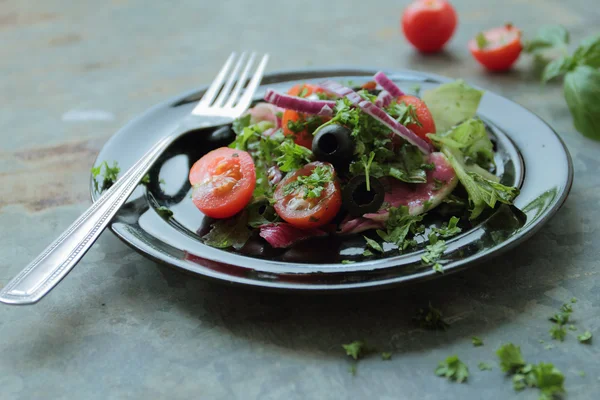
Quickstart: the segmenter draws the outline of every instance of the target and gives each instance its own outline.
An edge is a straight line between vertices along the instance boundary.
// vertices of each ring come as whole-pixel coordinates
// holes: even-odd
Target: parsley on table
[[[576,328],[575,326],[571,324],[572,325],[569,325],[568,329],[572,331],[576,331],[577,330],[577,326]]]
[[[576,297],[572,297],[570,301],[572,303],[577,303],[578,299]]]
[[[173,216],[173,211],[171,211],[168,207],[162,206],[161,206],[157,208],[156,211],[162,218],[168,219]]]
[[[462,362],[456,355],[452,355],[447,358],[439,364],[435,371],[435,375],[442,377],[461,383],[467,380],[469,376],[469,371],[467,365]]]
[[[366,351],[367,350],[366,345],[363,341],[354,341],[348,344],[342,344],[342,348],[346,351],[346,355],[351,356],[354,360],[358,360],[361,356],[363,356]]]
[[[392,353],[390,352],[382,352],[381,355],[382,360],[391,360],[392,356]]]
[[[496,353],[499,358],[502,371],[507,372],[513,372],[525,366],[525,362],[522,356],[520,348],[521,347],[513,345],[511,342],[500,347],[496,352]]]
[[[564,376],[553,364],[540,362],[536,365],[526,363],[521,355],[520,348],[511,343],[503,345],[496,353],[500,359],[500,364],[503,371],[512,374],[513,388],[518,391],[530,387],[538,387],[542,393],[540,399],[550,400],[555,396],[564,393]]]
[[[333,174],[331,169],[322,166],[318,166],[313,169],[309,175],[304,176],[300,176],[294,181],[285,186],[283,192],[285,195],[289,195],[297,191],[301,191],[302,196],[306,199],[309,198],[319,198],[325,188],[325,185],[329,183],[333,180]]]
[[[581,370],[576,372],[578,373],[577,374],[582,377],[585,377],[586,374],[585,371]]]
[[[560,324],[554,324],[551,328],[549,332],[551,337],[555,340],[565,341],[564,340],[565,338],[567,333],[565,328],[564,325]]]
[[[483,362],[479,362],[478,365],[479,370],[484,371],[488,370],[492,370],[492,368],[491,364]]]
[[[590,343],[592,338],[592,334],[589,330],[587,331],[586,331],[582,334],[577,336],[577,339],[582,343]]]
[[[473,336],[472,338],[472,342],[473,346],[477,347],[482,346],[483,346],[484,343],[482,339],[476,336]]]
[[[91,172],[93,180],[94,188],[97,193],[100,193],[108,189],[117,181],[120,170],[117,161],[113,161],[112,168],[107,161],[103,161],[99,166],[91,168]],[[97,178],[102,176],[102,186],[100,186]]]
[[[433,330],[446,330],[450,325],[444,321],[442,312],[438,309],[434,307],[429,302],[427,310],[421,308],[418,310],[416,316],[412,319],[422,328]]]

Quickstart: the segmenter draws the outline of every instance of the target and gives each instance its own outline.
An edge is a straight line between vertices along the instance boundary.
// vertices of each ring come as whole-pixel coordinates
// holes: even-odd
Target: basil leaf
[[[586,65],[592,67],[596,68],[600,68],[600,34],[584,39],[578,48],[574,51],[573,57],[578,64]]]
[[[541,27],[538,31],[534,39],[526,43],[524,47],[524,51],[530,53],[536,52],[538,50],[553,47],[566,46],[570,41],[569,33],[562,25],[547,25]]]
[[[566,73],[571,70],[574,66],[574,58],[564,56],[549,63],[544,69],[542,75],[542,82],[545,83],[557,77]]]
[[[596,140],[600,140],[600,70],[585,65],[581,65],[566,74],[564,82],[564,93],[566,101],[573,118],[575,128],[585,136]]]

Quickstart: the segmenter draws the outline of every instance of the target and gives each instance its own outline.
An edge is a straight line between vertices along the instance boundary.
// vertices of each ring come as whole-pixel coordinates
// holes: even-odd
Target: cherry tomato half
[[[189,174],[189,180],[193,188],[192,198],[196,207],[206,215],[213,218],[227,218],[236,214],[244,208],[250,201],[256,184],[256,176],[254,164],[250,155],[244,151],[224,147],[211,151],[205,155],[193,165]]]
[[[312,149],[313,132],[321,125],[331,119],[327,117],[311,116],[291,110],[285,110],[282,117],[282,126],[284,135],[289,136],[294,138],[294,142],[299,145],[307,148]],[[301,129],[303,125],[305,129]]]
[[[430,111],[424,102],[420,99],[414,96],[408,95],[398,97],[397,102],[400,103],[405,103],[406,105],[410,105],[414,107],[416,118],[419,122],[419,124],[409,124],[406,126],[421,138],[428,142],[431,142],[427,135],[429,133],[436,133],[436,126]]]
[[[337,180],[334,168],[331,164],[322,162],[313,162],[294,172],[287,175],[277,186],[274,195],[275,202],[274,207],[278,215],[288,223],[299,228],[313,228],[325,225],[331,221],[340,210],[342,202],[340,185]],[[299,183],[298,178],[311,176],[317,167],[321,173],[328,174],[332,179],[321,184],[322,189],[317,197],[307,196],[308,190],[315,188],[308,183]]]
[[[421,52],[435,52],[441,50],[453,35],[457,24],[457,16],[455,10],[447,0],[417,0],[407,6],[402,16],[401,22],[403,31],[405,36],[410,43]]]
[[[503,27],[492,29],[481,33],[468,42],[468,46],[473,56],[478,62],[491,71],[504,71],[509,69],[517,60],[522,50],[521,35],[521,31],[509,24]]]
[[[286,93],[292,96],[296,96],[305,98],[315,93],[321,93],[325,91],[323,89],[316,85],[306,83],[304,84],[299,84],[294,86]]]

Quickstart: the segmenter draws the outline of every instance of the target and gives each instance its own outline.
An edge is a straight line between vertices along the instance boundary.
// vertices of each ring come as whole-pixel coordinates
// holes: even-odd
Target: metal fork
[[[254,94],[261,81],[268,59],[268,53],[262,57],[244,90],[257,56],[254,52],[249,57],[243,52],[238,59],[236,54],[232,53],[206,92],[190,114],[175,129],[160,140],[122,176],[56,240],[46,248],[43,252],[0,291],[0,302],[18,305],[32,304],[38,301],[58,284],[72,269],[90,248],[154,163],[169,145],[179,137],[192,130],[212,127],[232,122],[235,118],[240,116],[250,105]]]

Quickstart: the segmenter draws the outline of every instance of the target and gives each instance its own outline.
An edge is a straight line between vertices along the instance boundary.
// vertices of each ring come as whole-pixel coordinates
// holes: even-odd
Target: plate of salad
[[[372,289],[440,276],[483,262],[527,239],[562,206],[574,179],[570,155],[558,135],[536,115],[512,101],[459,80],[413,71],[382,71],[363,69],[313,69],[275,73],[265,76],[252,107],[231,125],[188,133],[172,145],[158,161],[110,225],[111,230],[130,246],[152,259],[224,282],[278,290],[323,291]],[[100,152],[91,176],[93,200],[118,176],[119,170],[133,164],[163,133],[189,112],[206,88],[201,88],[160,103],[124,127],[110,139]]]

